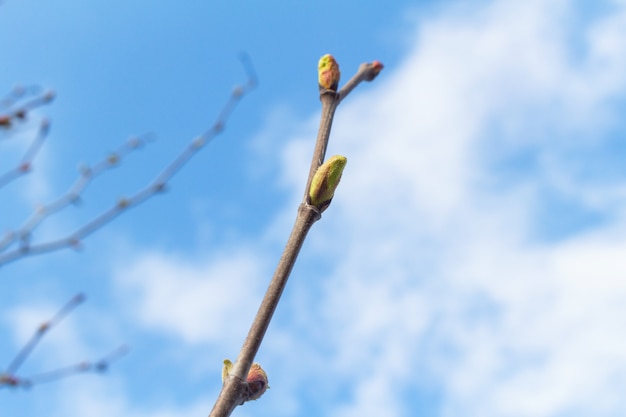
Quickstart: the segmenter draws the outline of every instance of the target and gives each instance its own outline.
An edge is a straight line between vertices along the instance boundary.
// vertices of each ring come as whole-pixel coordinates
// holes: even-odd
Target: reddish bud
[[[368,71],[365,78],[366,81],[371,81],[381,72],[384,67],[384,65],[379,61],[375,60],[370,64],[368,64]]]
[[[328,54],[322,56],[318,64],[318,81],[319,85],[322,90],[328,90],[337,91],[338,85],[340,78],[340,72],[338,63],[332,55]]]
[[[267,375],[258,363],[253,363],[246,379],[247,385],[247,400],[256,400],[261,397],[268,388],[269,388]]]

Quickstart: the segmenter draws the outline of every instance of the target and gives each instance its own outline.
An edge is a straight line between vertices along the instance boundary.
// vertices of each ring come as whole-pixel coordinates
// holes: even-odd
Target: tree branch
[[[322,114],[310,170],[305,189],[303,200],[298,209],[296,220],[280,260],[232,370],[224,380],[224,384],[209,417],[228,417],[238,405],[243,404],[246,400],[246,377],[265,335],[301,248],[308,233],[314,223],[322,217],[320,208],[310,204],[309,193],[314,176],[318,169],[322,165],[330,135],[334,113],[340,101],[348,95],[361,81],[372,81],[383,67],[377,60],[371,64],[362,64],[357,73],[339,93],[325,88],[320,88],[320,97],[322,104]]]
[[[156,194],[164,191],[168,183],[181,168],[201,149],[215,137],[222,132],[227,121],[241,99],[245,95],[257,85],[257,79],[248,56],[243,54],[240,57],[248,78],[244,85],[235,87],[230,96],[222,108],[212,127],[190,142],[156,177],[152,182],[129,197],[122,197],[110,207],[71,233],[58,239],[35,244],[31,243],[32,232],[43,221],[54,213],[79,200],[80,196],[93,178],[108,169],[118,165],[123,156],[146,142],[142,139],[133,139],[92,168],[83,167],[77,180],[67,192],[55,201],[47,205],[39,207],[30,217],[19,230],[7,232],[0,242],[0,267],[23,257],[41,254],[69,247],[80,248],[82,240],[130,208],[139,205]],[[16,242],[18,247],[9,249]]]
[[[90,372],[97,372],[101,373],[107,370],[111,363],[127,353],[128,349],[126,346],[122,346],[106,356],[97,361],[93,362],[84,361],[73,365],[42,373],[29,377],[20,377],[16,376],[16,372],[45,335],[50,330],[54,327],[68,315],[80,304],[85,300],[84,294],[78,294],[71,299],[49,320],[41,324],[31,338],[22,348],[11,362],[4,372],[0,373],[0,388],[7,387],[23,387],[27,388],[37,383],[47,382],[80,373]]]

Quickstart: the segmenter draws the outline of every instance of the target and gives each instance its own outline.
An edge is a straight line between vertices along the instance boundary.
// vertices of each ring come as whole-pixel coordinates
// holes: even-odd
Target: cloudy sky
[[[27,376],[86,359],[97,359],[124,343],[132,350],[104,375],[83,375],[24,389],[0,389],[0,416],[93,417],[172,417],[207,416],[219,391],[222,359],[235,359],[290,230],[302,192],[319,119],[315,64],[322,54],[333,53],[346,81],[363,61],[381,60],[386,67],[375,82],[362,85],[339,106],[328,154],[344,154],[349,160],[334,202],[311,231],[257,359],[268,372],[271,388],[260,400],[238,408],[235,415],[284,417],[455,416],[621,416],[626,414],[626,146],[626,2],[577,0],[380,2],[230,2],[5,0],[0,6],[0,90],[7,93],[16,83],[56,90],[57,100],[36,112],[11,135],[0,131],[0,163],[4,172],[16,164],[42,117],[51,119],[51,132],[31,174],[0,189],[2,232],[19,228],[36,206],[61,196],[75,180],[79,163],[94,164],[133,135],[149,133],[156,139],[92,183],[79,204],[47,219],[33,234],[33,243],[67,235],[117,200],[142,188],[196,136],[211,125],[233,87],[246,79],[237,54],[248,52],[259,76],[259,87],[243,99],[222,133],[173,179],[167,192],[126,213],[84,241],[82,249],[24,258],[0,267],[0,366],[5,368],[37,327],[77,292],[85,292],[88,300],[46,337],[17,373]]]

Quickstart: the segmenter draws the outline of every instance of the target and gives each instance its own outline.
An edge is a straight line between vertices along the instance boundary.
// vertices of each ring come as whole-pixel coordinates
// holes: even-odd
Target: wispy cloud
[[[255,312],[262,295],[262,286],[264,282],[257,278],[263,263],[252,251],[238,250],[201,260],[196,260],[154,250],[140,254],[130,263],[118,268],[116,272],[116,282],[123,292],[131,315],[140,324],[168,334],[187,343],[211,342],[216,343],[231,339],[234,335],[239,336],[234,330],[244,328]]]

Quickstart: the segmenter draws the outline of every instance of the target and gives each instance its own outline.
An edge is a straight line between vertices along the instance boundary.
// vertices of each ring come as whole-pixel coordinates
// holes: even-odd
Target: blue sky
[[[386,68],[374,83],[361,85],[338,109],[328,154],[344,154],[349,160],[334,202],[311,232],[257,359],[268,372],[271,388],[262,399],[234,411],[239,416],[598,416],[617,416],[626,413],[625,260],[626,244],[625,125],[626,69],[626,4],[622,1],[475,1],[344,3],[137,2],[5,0],[0,7],[1,90],[8,91],[16,84],[37,84],[58,92],[54,103],[37,111],[16,136],[2,142],[1,166],[12,167],[41,116],[52,119],[52,130],[31,174],[2,189],[2,231],[18,227],[37,205],[63,193],[74,180],[78,163],[94,163],[133,135],[151,132],[157,139],[91,185],[80,204],[48,220],[33,238],[42,241],[68,233],[117,199],[142,187],[193,138],[210,126],[233,86],[246,80],[236,54],[245,50],[253,60],[261,84],[242,101],[224,131],[174,178],[167,192],[132,210],[86,240],[82,251],[66,250],[26,259],[1,267],[0,362],[7,365],[35,328],[78,291],[86,292],[88,301],[46,337],[21,370],[24,376],[104,354],[124,342],[132,352],[104,375],[83,375],[24,390],[3,390],[0,416],[89,416],[170,417],[207,415],[219,390],[222,359],[235,358],[291,228],[307,171],[319,116],[315,66],[321,54],[333,53],[347,80],[362,61],[381,60]]]

